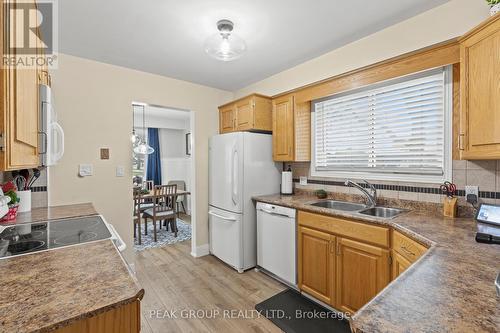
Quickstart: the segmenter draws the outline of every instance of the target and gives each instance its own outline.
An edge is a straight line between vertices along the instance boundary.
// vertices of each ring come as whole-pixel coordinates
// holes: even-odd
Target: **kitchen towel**
[[[283,171],[282,173],[281,192],[283,194],[293,194],[293,179],[292,172],[290,171]]]

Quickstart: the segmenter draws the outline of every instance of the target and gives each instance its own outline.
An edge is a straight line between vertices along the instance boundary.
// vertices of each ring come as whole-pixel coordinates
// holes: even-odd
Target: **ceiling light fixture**
[[[243,39],[233,33],[232,33],[234,26],[233,22],[226,19],[224,19],[217,22],[217,28],[219,33],[208,38],[205,44],[205,52],[213,58],[223,61],[231,61],[240,58],[246,50],[246,45]]]

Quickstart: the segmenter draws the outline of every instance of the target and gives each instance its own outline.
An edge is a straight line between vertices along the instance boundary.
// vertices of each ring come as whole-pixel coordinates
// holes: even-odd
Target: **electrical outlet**
[[[467,185],[469,186],[465,186],[465,193],[466,201],[474,206],[477,205],[479,199],[478,190],[478,186],[471,186]]]
[[[465,196],[467,197],[468,194],[471,194],[477,196],[475,197],[479,197],[478,192],[479,192],[478,187],[479,186],[466,185],[465,188]]]
[[[302,185],[307,185],[307,177],[303,176],[302,176],[300,177],[299,178],[299,184]]]
[[[125,171],[124,166],[116,166],[116,177],[124,177]]]

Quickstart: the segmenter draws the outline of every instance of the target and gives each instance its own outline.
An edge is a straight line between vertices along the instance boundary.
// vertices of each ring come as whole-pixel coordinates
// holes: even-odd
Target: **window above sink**
[[[312,161],[311,176],[326,177],[418,182],[439,183],[451,177],[451,131],[452,87],[451,67],[448,66],[379,83],[351,91],[338,94],[312,102]]]

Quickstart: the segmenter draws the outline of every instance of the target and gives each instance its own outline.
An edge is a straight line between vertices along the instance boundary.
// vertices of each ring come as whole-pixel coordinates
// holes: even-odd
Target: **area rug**
[[[148,223],[148,233],[146,236],[144,233],[144,226],[141,222],[141,245],[138,244],[137,239],[135,239],[134,244],[134,249],[137,251],[142,251],[146,249],[154,248],[176,243],[191,239],[191,225],[177,218],[177,222],[178,234],[176,238],[173,233],[169,228],[168,232],[164,226],[160,231],[159,226],[159,222],[157,222],[157,241],[155,242],[153,238],[154,237],[153,224],[150,220]]]

